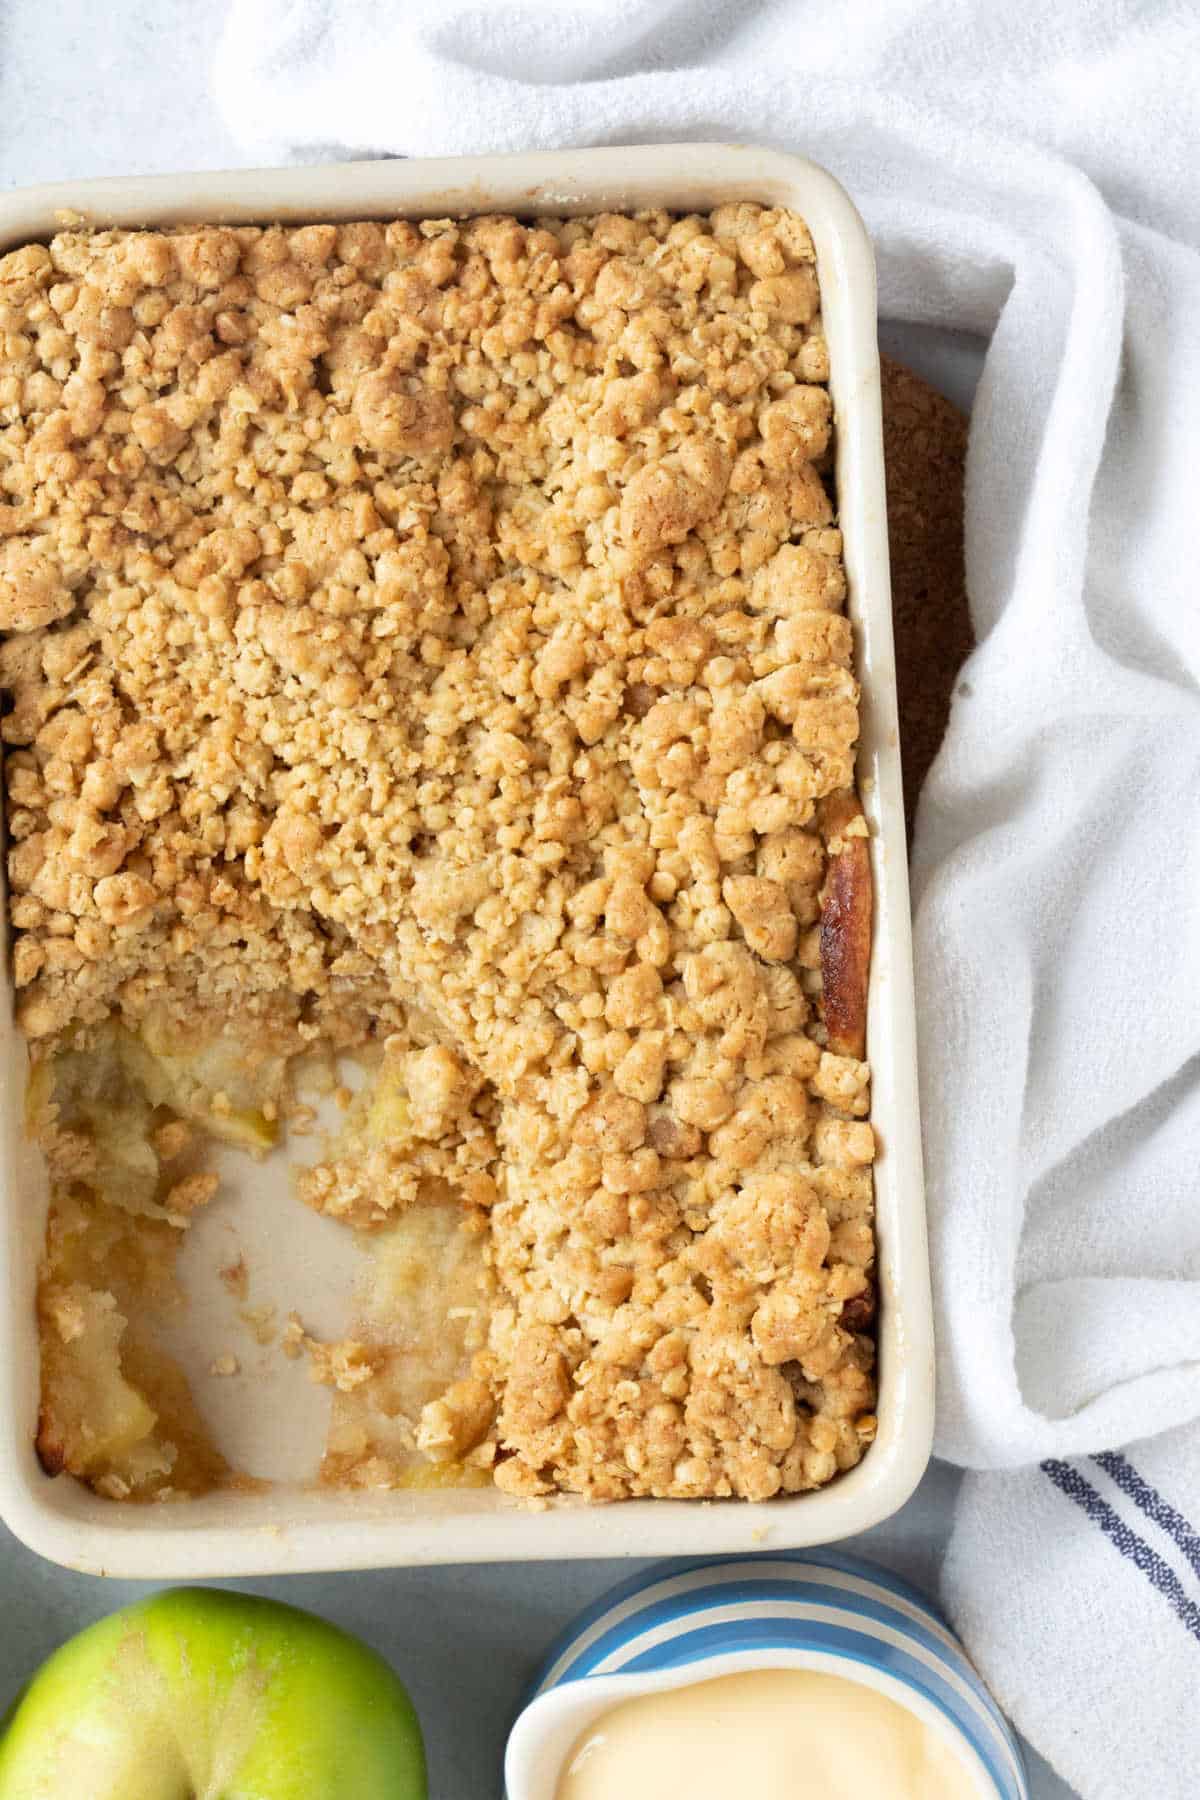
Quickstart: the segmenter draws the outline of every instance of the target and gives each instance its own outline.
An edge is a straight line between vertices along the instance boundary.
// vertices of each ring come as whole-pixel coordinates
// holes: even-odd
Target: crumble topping
[[[259,1153],[306,1121],[281,1072],[309,1047],[384,1053],[347,1136],[300,1181],[307,1203],[366,1232],[448,1205],[487,1260],[489,1333],[402,1428],[433,1467],[475,1459],[506,1493],[765,1497],[815,1486],[856,1461],[872,1432],[872,1134],[863,1036],[870,876],[853,776],[858,706],[839,537],[826,481],[832,417],[812,244],[797,216],[740,202],[680,220],[661,211],[524,225],[510,218],[143,232],[70,230],[0,259],[0,647],[18,1015],[39,1066],[107,1046],[146,1105],[138,1225],[175,1233],[212,1197],[215,1176],[173,1167],[198,1127]],[[337,1389],[329,1477],[387,1486],[396,1473],[373,1398],[394,1361],[377,1329],[313,1364]],[[61,1438],[60,1350],[90,1332],[127,1371],[129,1296],[64,1283],[51,1250],[43,1292],[44,1408]],[[102,1171],[105,1131],[77,1105],[56,1183],[56,1210],[128,1204]],[[161,1444],[137,1468],[66,1454],[66,1467],[138,1494],[179,1477]],[[237,1014],[235,1065],[217,1025]]]

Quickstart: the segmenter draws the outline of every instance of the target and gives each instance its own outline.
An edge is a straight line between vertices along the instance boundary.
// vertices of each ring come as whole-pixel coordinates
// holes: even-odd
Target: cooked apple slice
[[[42,1323],[43,1389],[43,1401],[37,1439],[38,1457],[48,1473],[56,1474],[65,1469],[86,1480],[127,1462],[133,1448],[148,1441],[158,1420],[145,1398],[123,1378],[120,1365],[120,1343],[127,1325],[112,1293],[72,1283],[45,1286],[38,1299]]]
[[[366,1116],[364,1136],[372,1148],[399,1147],[412,1136],[412,1111],[402,1069],[395,1059],[386,1059],[380,1068],[372,1089]]]
[[[865,1056],[868,981],[871,949],[872,885],[867,827],[856,791],[849,787],[826,798],[819,807],[819,825],[830,859],[822,895],[819,934],[822,983],[822,1011],[829,1049],[836,1054],[861,1059]]]
[[[271,1101],[281,1088],[287,1057],[280,1054],[253,1054],[233,1036],[222,1033],[198,1045],[187,1046],[149,1020],[137,1035],[121,1029],[116,1042],[122,1066],[154,1106],[164,1106],[203,1125],[216,1138],[261,1156],[271,1149],[278,1139],[279,1124],[264,1111],[264,1101]]]

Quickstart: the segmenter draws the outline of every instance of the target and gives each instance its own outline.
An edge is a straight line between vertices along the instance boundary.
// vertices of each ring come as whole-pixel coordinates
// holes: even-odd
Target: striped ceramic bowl
[[[888,1571],[856,1558],[826,1551],[662,1564],[618,1586],[576,1619],[551,1648],[509,1737],[505,1766],[507,1800],[552,1800],[570,1752],[582,1732],[611,1707],[629,1697],[761,1667],[814,1669],[860,1682],[895,1699],[954,1745],[976,1780],[981,1800],[1029,1800],[1026,1778],[1014,1736],[954,1637],[926,1598]]]

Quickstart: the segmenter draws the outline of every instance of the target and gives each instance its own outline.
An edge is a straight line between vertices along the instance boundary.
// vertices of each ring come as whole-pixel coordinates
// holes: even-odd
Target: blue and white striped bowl
[[[1015,1737],[954,1637],[926,1598],[890,1572],[856,1558],[824,1551],[662,1564],[616,1587],[570,1625],[548,1654],[510,1735],[505,1764],[507,1800],[552,1800],[572,1746],[603,1712],[626,1698],[761,1667],[813,1669],[858,1681],[895,1699],[955,1746],[977,1781],[980,1800],[1028,1800],[1027,1782]]]

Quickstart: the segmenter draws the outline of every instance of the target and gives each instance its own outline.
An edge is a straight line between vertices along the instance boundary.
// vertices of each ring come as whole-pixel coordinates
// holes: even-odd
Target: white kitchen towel
[[[1196,100],[1200,29],[1194,5],[1105,0],[1050,6],[978,0],[586,0],[411,0],[235,0],[217,58],[217,89],[230,129],[264,161],[379,153],[436,154],[696,137],[749,139],[811,154],[847,184],[875,236],[884,317],[961,328],[990,340],[971,428],[967,502],[967,573],[977,640],[920,808],[914,870],[923,1111],[938,1320],[941,1453],[980,1473],[966,1478],[946,1595],[1001,1698],[1087,1799],[1191,1796],[1200,1767],[1200,1709],[1173,1707],[1160,1656],[1196,1691],[1199,1561],[1174,1547],[1172,1600],[1129,1526],[1107,1530],[1086,1456],[1154,1434],[1156,1508],[1183,1517],[1200,1456],[1200,927],[1200,121]],[[1117,1734],[1113,1713],[1163,1727]]]

